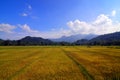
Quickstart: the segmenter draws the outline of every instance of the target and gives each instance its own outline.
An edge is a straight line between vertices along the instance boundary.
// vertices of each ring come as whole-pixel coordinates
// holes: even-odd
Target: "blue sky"
[[[120,23],[120,4],[119,6],[120,0],[0,0],[0,38],[5,39],[19,39],[25,36],[33,36],[47,38],[58,38],[62,36],[68,36],[78,34],[104,34],[113,32],[120,31],[120,27],[119,29]]]

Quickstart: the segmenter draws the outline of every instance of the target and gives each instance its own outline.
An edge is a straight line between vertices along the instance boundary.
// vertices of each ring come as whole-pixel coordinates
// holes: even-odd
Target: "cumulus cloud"
[[[76,21],[71,21],[67,23],[68,26],[74,33],[78,33],[79,32],[83,34],[87,32],[89,32],[89,27],[90,29],[89,25],[90,26],[88,23],[78,20],[74,20]]]
[[[0,25],[0,32],[3,32],[12,33],[13,31],[16,27],[16,26],[8,24],[3,24],[5,23],[1,24]]]
[[[93,24],[98,26],[99,25],[111,25],[112,24],[112,20],[107,16],[103,14],[99,15],[95,21],[94,20]]]
[[[27,32],[32,32],[30,33],[35,32],[39,32],[37,30],[33,30],[30,28],[31,27],[26,24],[22,25],[19,25],[21,29]]]
[[[54,29],[50,31],[39,31],[31,29],[31,27],[27,24],[20,25],[22,24],[20,24],[16,26],[8,24],[0,24],[0,32],[5,32],[8,34],[1,35],[0,34],[0,38],[2,35],[2,38],[5,38],[6,35],[6,38],[18,39],[19,37],[19,39],[24,37],[27,36],[43,37],[44,38],[58,38],[62,36],[68,36],[78,34],[104,34],[120,31],[120,22],[116,22],[112,20],[109,16],[102,14],[98,16],[94,21],[88,22],[82,21],[78,19],[75,19],[77,20],[67,22],[68,29],[61,28],[59,29]],[[13,31],[14,30],[14,33],[13,34],[9,34],[9,33]],[[14,28],[15,29],[18,28],[16,29],[19,31],[15,32]],[[18,30],[19,29],[21,30]]]
[[[113,16],[117,15],[116,14],[116,11],[114,9],[111,14]]]
[[[118,31],[120,31],[120,26],[119,28],[120,24],[120,23],[115,23],[107,16],[103,14],[102,14],[98,16],[95,21],[93,21],[90,23],[78,20],[73,21],[69,21],[67,24],[68,26],[73,32],[81,34],[103,34],[110,33]]]

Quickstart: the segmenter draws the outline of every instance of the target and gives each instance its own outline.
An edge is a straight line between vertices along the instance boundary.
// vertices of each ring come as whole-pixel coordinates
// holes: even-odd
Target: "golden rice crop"
[[[82,79],[80,80],[85,80],[85,78],[81,72],[80,71],[77,65],[70,59],[64,53],[61,49],[60,47],[17,47],[17,49],[14,47],[4,47],[5,50],[1,51],[1,54],[6,54],[4,55],[0,55],[1,59],[0,58],[0,62],[3,62],[0,66],[0,76],[1,80],[77,80]],[[4,59],[4,62],[3,61]]]
[[[119,80],[120,78],[120,49],[106,47],[96,46],[90,48],[83,46],[39,46],[8,46],[10,47],[1,46],[0,49],[0,80]]]
[[[90,48],[84,47],[76,47],[72,48],[66,48],[65,50],[69,51],[69,55],[71,55],[75,58],[76,58],[77,61],[84,66],[89,73],[96,79],[94,80],[119,80],[120,78],[120,50],[118,49],[111,49],[104,47],[94,47]]]

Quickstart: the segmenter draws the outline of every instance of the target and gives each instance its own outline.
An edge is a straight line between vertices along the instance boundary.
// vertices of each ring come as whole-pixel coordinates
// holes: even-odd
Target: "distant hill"
[[[120,45],[120,32],[117,32],[113,33],[101,35],[90,40],[89,41],[90,44],[94,44],[103,45]]]
[[[19,40],[4,40],[0,39],[0,45],[7,46],[19,46],[23,45],[21,46],[37,45],[108,45],[106,46],[113,45],[120,45],[120,32],[114,32],[116,33],[112,33],[98,36],[94,38],[90,39],[90,38],[93,36],[88,35],[85,37],[84,35],[84,39],[80,39],[75,41],[76,42],[71,42],[71,41],[76,39],[74,34],[74,36],[66,37],[62,37],[64,38],[60,40],[66,39],[65,41],[55,42],[48,39],[44,39],[40,37],[33,37],[27,36]],[[79,38],[81,38],[80,35]],[[78,37],[77,34],[76,36]],[[89,36],[91,37],[87,37],[88,36]],[[85,39],[88,38],[89,38],[89,39]],[[68,41],[70,42],[67,42]]]
[[[40,37],[33,37],[27,36],[19,40],[0,40],[1,43],[0,44],[1,45],[7,46],[12,45],[17,45],[17,46],[21,45],[25,46],[30,45],[52,45],[53,43],[54,42],[48,39],[44,39]]]
[[[40,37],[34,37],[26,36],[26,37],[19,40],[17,42],[22,45],[49,45],[53,43],[52,41],[48,39],[44,39]]]
[[[70,42],[71,43],[81,39],[88,39],[88,40],[93,38],[97,36],[98,35],[90,34],[76,34],[78,35],[65,36],[62,37],[57,39],[50,39],[53,41],[58,42],[62,42],[62,41],[66,42]]]

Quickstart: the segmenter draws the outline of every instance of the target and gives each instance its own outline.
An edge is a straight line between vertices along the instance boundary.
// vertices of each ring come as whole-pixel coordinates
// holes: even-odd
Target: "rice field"
[[[116,48],[112,47],[114,48],[96,46],[90,47],[91,48],[84,46],[10,46],[4,47],[6,46],[1,46],[0,49],[0,80],[120,80],[120,49]]]

